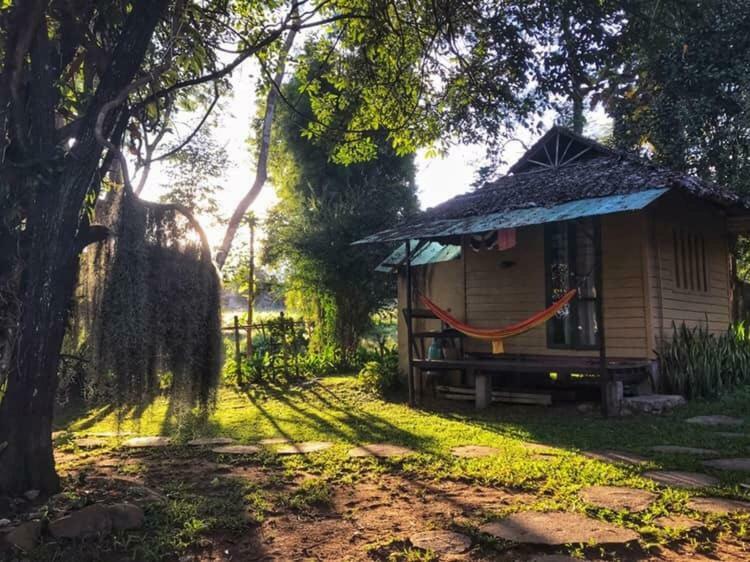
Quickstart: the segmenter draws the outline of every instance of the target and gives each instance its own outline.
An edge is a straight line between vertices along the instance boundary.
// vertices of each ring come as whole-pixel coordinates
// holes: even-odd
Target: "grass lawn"
[[[717,403],[693,403],[666,416],[640,416],[607,420],[593,414],[583,415],[575,409],[497,405],[480,414],[456,402],[412,410],[400,401],[381,401],[361,393],[354,377],[339,375],[299,388],[240,393],[226,387],[219,392],[216,407],[206,422],[189,416],[177,424],[167,403],[159,400],[143,411],[120,420],[106,407],[64,422],[57,438],[60,468],[67,476],[67,493],[77,500],[115,492],[87,482],[111,481],[146,486],[164,498],[147,506],[147,532],[116,538],[104,545],[48,546],[39,550],[38,559],[60,554],[82,560],[93,553],[129,553],[131,558],[147,560],[192,555],[194,560],[331,559],[433,560],[434,553],[411,547],[407,538],[412,530],[442,528],[457,530],[472,537],[474,546],[461,560],[529,560],[538,554],[559,552],[587,558],[682,560],[686,557],[735,560],[747,557],[749,515],[708,515],[689,510],[687,500],[695,494],[750,499],[742,483],[750,480],[749,474],[711,471],[702,467],[698,456],[653,454],[648,448],[657,445],[680,445],[716,449],[725,457],[747,457],[750,438],[720,437],[717,429],[686,424],[684,418],[702,414],[723,414],[741,417],[750,425],[750,390],[739,391]],[[617,550],[578,544],[544,550],[493,540],[477,531],[482,523],[522,510],[561,510],[577,512],[638,531],[640,544]],[[307,455],[278,456],[271,445],[255,455],[236,457],[180,445],[164,449],[126,450],[118,447],[125,435],[107,438],[107,446],[90,451],[77,448],[76,436],[111,432],[171,436],[178,444],[199,436],[223,436],[248,444],[272,437],[296,441],[331,441],[331,449]],[[621,485],[658,492],[658,497],[644,512],[615,511],[586,504],[577,493],[587,485]],[[660,487],[640,474],[657,468],[704,472],[721,478],[719,487],[689,491]],[[351,446],[384,442],[405,446],[417,453],[395,459],[349,458]],[[634,452],[650,459],[642,466],[607,463],[586,457],[581,452],[607,449]],[[660,516],[682,514],[703,522],[705,528],[688,532],[658,528],[653,521]],[[494,446],[501,454],[477,459],[455,458],[450,449],[468,444]]]

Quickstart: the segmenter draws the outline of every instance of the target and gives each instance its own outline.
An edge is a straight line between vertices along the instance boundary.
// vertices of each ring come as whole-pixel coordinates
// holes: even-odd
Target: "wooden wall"
[[[726,219],[710,206],[680,193],[669,193],[656,202],[649,210],[650,235],[651,239],[649,261],[649,288],[651,295],[652,322],[655,328],[656,346],[661,337],[671,337],[673,322],[677,325],[684,323],[690,326],[699,324],[707,325],[711,331],[716,333],[726,330],[731,321],[729,237],[726,228]],[[675,279],[674,229],[702,236],[705,243],[707,290],[692,290],[677,286]]]
[[[710,329],[717,332],[725,329],[730,321],[728,243],[725,220],[708,205],[679,194],[666,194],[646,211],[618,213],[602,216],[604,313],[608,356],[612,357],[653,358],[660,338],[670,335],[672,322],[694,324],[708,320]],[[507,251],[485,250],[476,252],[465,246],[461,260],[415,268],[415,286],[460,319],[479,327],[500,327],[526,319],[546,307],[544,264],[544,226],[536,225],[518,229],[516,247]],[[704,236],[710,288],[702,293],[678,289],[674,282],[672,229],[676,225]],[[597,350],[551,349],[547,347],[546,328],[541,326],[505,341],[506,353],[597,356]],[[405,325],[400,315],[399,332],[400,366],[406,368],[406,336]],[[489,351],[489,344],[467,338],[467,349]],[[405,280],[401,275],[399,286],[399,309],[405,307]],[[438,328],[437,320],[416,323],[418,330]]]
[[[484,327],[497,327],[523,320],[546,307],[544,262],[544,226],[536,225],[519,229],[517,246],[512,250],[500,252],[490,250],[477,253],[470,250],[464,253],[467,260],[467,318],[469,323]],[[640,218],[637,213],[622,213],[603,217],[602,227],[604,259],[603,268],[604,311],[608,355],[620,357],[644,357],[647,352],[647,315],[644,292],[645,267],[641,252],[645,235]],[[540,326],[518,336],[505,341],[505,352],[556,355],[598,355],[597,350],[577,351],[547,348],[546,326]],[[502,261],[515,262],[514,266],[502,268]]]

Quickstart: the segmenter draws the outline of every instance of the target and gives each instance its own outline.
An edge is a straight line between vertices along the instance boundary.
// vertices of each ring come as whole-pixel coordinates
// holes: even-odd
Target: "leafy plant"
[[[688,327],[683,323],[679,327],[673,324],[673,338],[663,344],[659,352],[661,374],[668,390],[693,398],[714,398],[727,391],[750,380],[750,335],[743,322],[732,326],[726,332],[719,335],[711,333],[705,325]]]
[[[392,351],[391,353],[384,355],[382,359],[377,361],[368,361],[359,372],[359,380],[362,386],[366,391],[382,396],[396,387],[398,382],[398,354]]]

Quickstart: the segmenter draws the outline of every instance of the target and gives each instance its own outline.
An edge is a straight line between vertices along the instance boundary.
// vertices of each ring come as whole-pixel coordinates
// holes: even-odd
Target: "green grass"
[[[714,429],[685,424],[684,419],[693,415],[719,413],[743,417],[750,427],[750,390],[744,389],[718,402],[694,402],[665,416],[636,416],[620,419],[604,419],[596,415],[582,415],[573,408],[552,408],[497,405],[480,414],[459,405],[447,411],[412,409],[400,402],[385,402],[362,393],[353,376],[336,376],[302,388],[261,390],[244,394],[225,388],[218,393],[216,408],[205,421],[194,415],[179,423],[168,415],[169,405],[160,399],[141,412],[120,419],[108,408],[93,411],[67,425],[71,432],[131,431],[143,435],[171,435],[179,441],[198,436],[230,436],[245,444],[265,438],[284,437],[294,441],[323,440],[336,444],[327,451],[304,456],[280,457],[264,452],[254,462],[281,468],[288,476],[315,475],[281,503],[297,511],[328,504],[332,484],[356,481],[361,475],[395,470],[417,478],[466,480],[486,485],[511,487],[533,493],[536,499],[528,506],[513,506],[483,514],[484,518],[496,517],[517,509],[562,509],[581,512],[640,531],[646,544],[662,544],[676,538],[675,533],[654,527],[653,520],[660,515],[682,513],[705,520],[711,533],[729,532],[747,540],[749,516],[716,517],[690,512],[685,503],[692,493],[749,497],[739,485],[747,475],[715,472],[702,468],[699,460],[686,456],[651,454],[648,447],[664,444],[683,445],[719,449],[726,456],[745,456],[750,439],[717,438]],[[693,492],[667,489],[648,510],[634,514],[600,509],[583,502],[576,493],[584,485],[613,484],[656,490],[658,486],[639,475],[643,470],[660,468],[692,470],[714,474],[723,480],[718,488]],[[346,453],[353,444],[388,442],[410,447],[419,454],[401,459],[350,459]],[[591,449],[614,449],[639,453],[654,459],[646,468],[607,464],[584,457],[580,452]],[[174,517],[184,524],[174,541],[202,532],[196,521],[217,529],[223,518],[178,514]],[[449,453],[452,447],[468,444],[489,445],[503,450],[501,455],[477,459],[456,459]],[[530,441],[555,447],[555,455],[542,457],[525,446]],[[263,497],[251,500],[259,520],[265,508]],[[193,497],[186,504],[203,505]],[[226,458],[226,462],[247,462]]]

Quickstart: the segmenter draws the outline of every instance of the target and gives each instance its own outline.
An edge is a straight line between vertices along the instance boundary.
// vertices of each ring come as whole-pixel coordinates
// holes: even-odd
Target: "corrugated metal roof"
[[[453,260],[459,258],[461,254],[461,247],[457,245],[447,245],[436,242],[428,242],[419,247],[419,240],[411,240],[411,246],[413,250],[411,262],[412,266],[417,266]],[[392,272],[405,261],[406,255],[406,245],[401,243],[375,270],[376,271],[388,273]]]
[[[410,239],[416,240],[441,239],[459,235],[479,233],[499,229],[561,221],[584,217],[609,214],[619,212],[641,210],[668,191],[665,187],[632,193],[576,200],[547,207],[531,207],[457,219],[447,219],[416,222],[380,232],[359,240],[355,244],[395,241]]]

